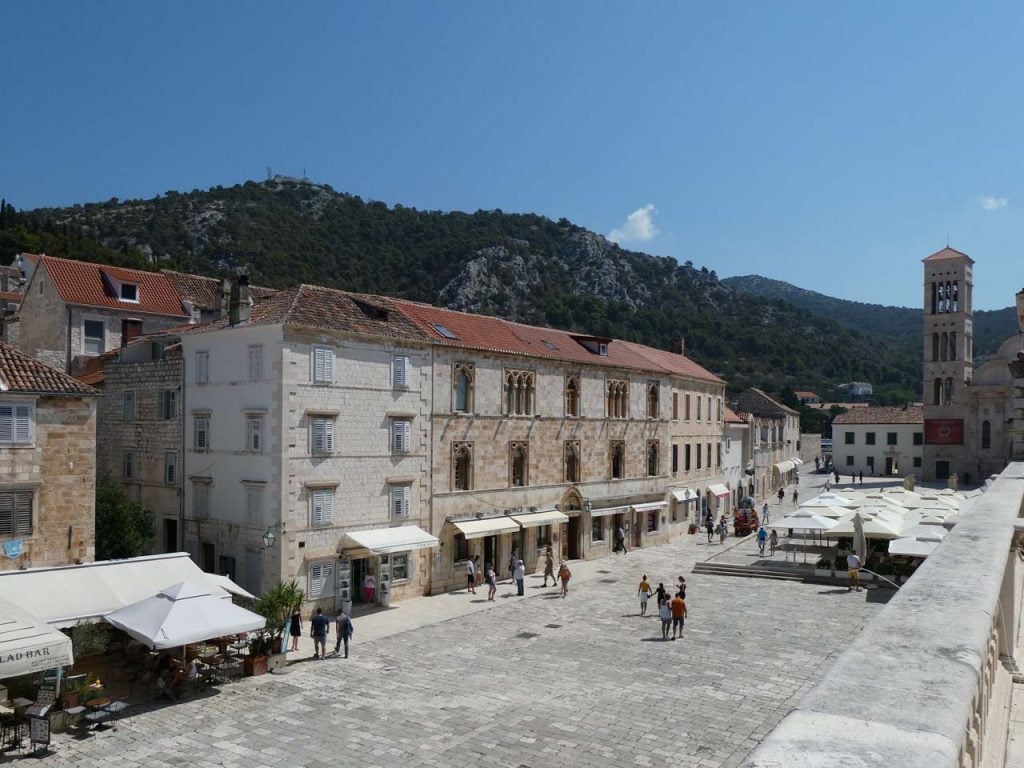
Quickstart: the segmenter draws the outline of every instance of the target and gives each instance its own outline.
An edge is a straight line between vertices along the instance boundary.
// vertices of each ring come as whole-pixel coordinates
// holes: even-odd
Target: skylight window
[[[457,335],[447,327],[438,323],[432,324],[432,326],[438,333],[445,337],[449,339],[458,339]]]
[[[544,346],[552,350],[557,350],[560,348],[552,342],[547,340],[543,340]]]

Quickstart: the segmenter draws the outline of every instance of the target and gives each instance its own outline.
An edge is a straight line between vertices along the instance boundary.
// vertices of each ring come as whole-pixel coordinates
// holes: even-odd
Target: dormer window
[[[126,302],[139,303],[138,292],[139,285],[130,283],[121,283],[119,299]]]
[[[608,343],[600,343],[598,346],[598,354],[601,356],[608,356]]]
[[[601,356],[608,356],[609,345],[612,339],[606,337],[586,336],[574,335],[570,337],[593,354]]]

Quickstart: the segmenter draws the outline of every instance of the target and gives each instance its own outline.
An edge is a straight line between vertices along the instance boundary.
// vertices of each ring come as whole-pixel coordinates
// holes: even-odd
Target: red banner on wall
[[[931,445],[963,445],[964,427],[962,419],[926,419],[924,424],[925,430],[925,443]]]

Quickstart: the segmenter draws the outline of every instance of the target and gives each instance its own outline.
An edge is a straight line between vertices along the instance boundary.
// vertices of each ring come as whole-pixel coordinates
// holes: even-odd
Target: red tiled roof
[[[966,258],[970,264],[974,264],[974,260],[966,254],[956,250],[948,246],[921,260],[926,263],[949,259],[960,258]]]
[[[924,425],[923,408],[918,406],[910,406],[906,407],[877,407],[857,408],[834,417],[833,424],[844,425],[851,425],[860,424],[864,425],[879,424],[917,424]]]
[[[724,421],[727,423],[747,424],[747,414],[738,414],[729,407],[725,407],[724,412]]]
[[[723,381],[684,356],[620,340],[609,340],[606,355],[597,355],[579,342],[595,337],[559,330],[521,324],[494,317],[465,313],[404,300],[391,299],[391,303],[411,318],[434,343],[571,362],[586,363],[686,376],[719,383]],[[434,326],[443,326],[458,338],[452,339],[447,337]]]
[[[0,291],[0,300],[5,300],[20,303],[24,298],[23,294],[15,292],[4,291]]]
[[[66,374],[42,363],[0,341],[0,392],[70,395],[96,395],[97,391]]]
[[[211,277],[179,272],[165,269],[160,271],[171,282],[180,298],[191,302],[200,310],[213,311],[219,309],[221,301],[221,281]],[[275,289],[256,286],[250,286],[250,293],[254,301],[259,301],[275,293]]]
[[[63,301],[68,304],[113,309],[136,314],[151,314],[174,317],[187,317],[174,286],[164,274],[109,266],[42,255],[41,264],[54,283]],[[139,285],[139,303],[121,302],[115,295],[107,277],[120,281]]]
[[[803,398],[818,397],[818,395],[811,391],[795,391],[794,394],[798,397]]]

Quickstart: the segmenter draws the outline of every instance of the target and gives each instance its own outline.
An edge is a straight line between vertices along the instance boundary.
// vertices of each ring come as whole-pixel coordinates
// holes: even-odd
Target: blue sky
[[[975,307],[1007,307],[1024,282],[1024,81],[1024,4],[1008,2],[749,2],[739,3],[447,2],[343,2],[7,3],[0,40],[4,106],[0,129],[0,193],[19,208],[161,194],[264,178],[268,165],[277,173],[308,176],[365,198],[429,209],[531,211],[574,221],[633,248],[706,266],[722,276],[757,273],[840,297],[887,304],[920,305],[921,259],[948,242],[975,257]]]

